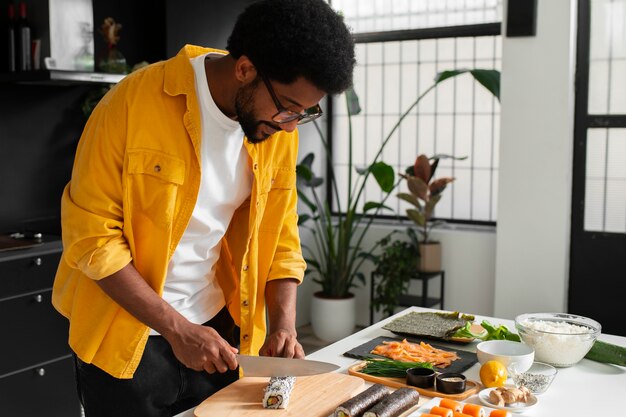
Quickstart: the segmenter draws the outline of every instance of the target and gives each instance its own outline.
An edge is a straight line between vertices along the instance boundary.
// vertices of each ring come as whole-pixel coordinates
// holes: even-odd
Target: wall
[[[0,233],[26,229],[31,229],[56,234],[60,233],[59,217],[60,209],[59,205],[61,193],[70,176],[75,148],[85,120],[80,109],[83,98],[89,87],[79,86],[53,86],[6,84],[0,84]]]
[[[237,17],[253,0],[207,1],[203,0],[186,0],[182,2],[175,0],[166,0],[167,32],[167,40],[166,49],[168,57],[175,55],[185,44],[192,44],[222,49],[226,48],[226,43]]]
[[[568,0],[538,0],[537,36],[525,38],[505,38],[503,42],[502,77],[500,166],[496,273],[495,314],[509,319],[522,312],[539,311],[566,311],[566,300],[569,275],[569,237],[570,231],[573,143],[573,120],[576,18],[576,2]]]

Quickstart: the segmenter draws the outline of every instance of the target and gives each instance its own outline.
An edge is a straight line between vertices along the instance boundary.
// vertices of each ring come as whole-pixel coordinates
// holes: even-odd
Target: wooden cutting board
[[[252,377],[242,378],[211,396],[199,405],[194,411],[196,417],[243,417],[262,416],[285,417],[289,416],[308,417],[327,417],[332,414],[337,406],[365,389],[364,380],[354,376],[336,373],[328,373],[319,375],[303,377],[297,377],[295,385],[290,397],[290,401],[286,409],[264,409],[262,405],[264,390],[270,378]]]

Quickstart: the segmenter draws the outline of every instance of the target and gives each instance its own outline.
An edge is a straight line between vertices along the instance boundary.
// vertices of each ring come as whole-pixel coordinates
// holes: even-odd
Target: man
[[[62,196],[63,255],[54,284],[53,304],[70,322],[69,343],[75,355],[78,392],[87,416],[167,416],[192,407],[239,376],[235,353],[303,358],[304,354],[295,331],[296,288],[305,272],[297,228],[295,169],[297,154],[297,126],[322,114],[318,103],[324,95],[341,92],[351,84],[355,48],[343,20],[322,0],[266,0],[249,6],[238,18],[225,52],[186,45],[175,58],[152,65],[128,76],[101,100],[89,120],[78,145],[72,177]]]

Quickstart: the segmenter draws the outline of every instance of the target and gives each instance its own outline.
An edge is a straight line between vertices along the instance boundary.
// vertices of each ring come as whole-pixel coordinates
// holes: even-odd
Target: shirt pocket
[[[171,225],[174,215],[179,187],[184,184],[185,179],[186,165],[183,159],[152,150],[133,150],[128,152],[127,185],[127,207],[132,214],[133,218],[148,218],[159,225]]]
[[[292,193],[296,186],[296,175],[295,170],[288,168],[273,168],[269,182],[268,193],[264,210],[263,218],[259,230],[266,232],[279,233],[282,228],[287,211],[290,205],[290,200],[292,197]]]

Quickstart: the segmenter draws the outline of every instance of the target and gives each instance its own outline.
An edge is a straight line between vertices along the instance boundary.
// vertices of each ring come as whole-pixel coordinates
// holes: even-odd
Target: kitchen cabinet
[[[48,417],[69,417],[82,415],[76,391],[73,370],[73,359],[67,343],[68,321],[56,312],[51,304],[52,283],[62,252],[61,242],[57,238],[32,248],[0,252],[0,333],[3,341],[0,345],[0,415],[29,417],[44,415]]]

